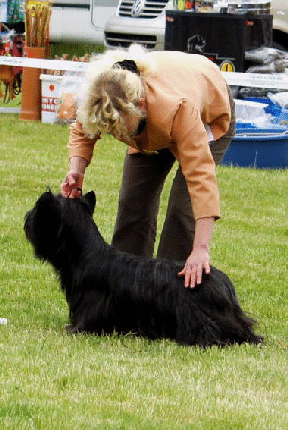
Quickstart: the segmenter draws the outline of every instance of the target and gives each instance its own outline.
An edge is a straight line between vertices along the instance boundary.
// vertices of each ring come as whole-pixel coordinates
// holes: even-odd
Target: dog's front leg
[[[75,334],[79,333],[79,330],[76,326],[75,328],[72,324],[68,324],[64,326],[65,329],[68,334]]]

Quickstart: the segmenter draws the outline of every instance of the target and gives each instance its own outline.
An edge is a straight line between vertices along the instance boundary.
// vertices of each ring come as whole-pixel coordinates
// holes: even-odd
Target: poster
[[[22,21],[24,21],[25,0],[0,0],[0,22],[7,23],[14,23]]]
[[[7,22],[7,0],[0,0],[0,22]]]
[[[15,23],[20,21],[24,21],[25,0],[7,0],[7,6],[8,4],[7,13],[7,23]]]

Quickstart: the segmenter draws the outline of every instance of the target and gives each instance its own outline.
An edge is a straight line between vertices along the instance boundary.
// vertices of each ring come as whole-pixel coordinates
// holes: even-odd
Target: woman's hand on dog
[[[210,273],[210,257],[209,250],[205,247],[195,247],[192,252],[186,261],[185,265],[181,272],[179,272],[179,276],[185,276],[185,287],[194,288],[196,284],[200,284],[202,280],[203,269],[207,275]]]
[[[195,237],[194,242],[193,249],[190,255],[187,259],[184,267],[180,273],[179,271],[179,276],[185,276],[185,287],[194,288],[196,284],[200,284],[202,280],[203,269],[207,275],[210,273],[210,244],[214,226],[215,221],[214,217],[204,217],[206,218],[197,219],[195,226]]]

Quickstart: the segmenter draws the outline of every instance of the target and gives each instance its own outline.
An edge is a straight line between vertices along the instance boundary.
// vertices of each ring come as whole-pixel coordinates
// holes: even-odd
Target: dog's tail
[[[263,343],[263,337],[255,333],[255,329],[256,321],[252,318],[246,315],[241,308],[237,306],[233,318],[228,317],[221,320],[221,324],[226,325],[226,331],[228,339],[234,339],[234,343],[240,344],[244,343],[257,344]]]

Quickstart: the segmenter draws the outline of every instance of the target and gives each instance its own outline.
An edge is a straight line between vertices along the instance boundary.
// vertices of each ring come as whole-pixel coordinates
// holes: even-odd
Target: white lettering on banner
[[[258,88],[269,88],[288,89],[288,75],[284,73],[271,74],[249,73],[236,73],[222,72],[223,75],[228,85],[242,86]]]
[[[55,112],[58,104],[59,103],[59,99],[58,98],[48,97],[42,97],[41,100],[41,110],[47,112]]]

